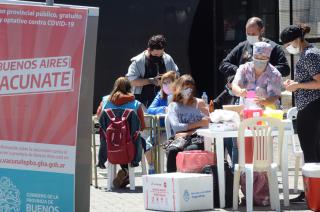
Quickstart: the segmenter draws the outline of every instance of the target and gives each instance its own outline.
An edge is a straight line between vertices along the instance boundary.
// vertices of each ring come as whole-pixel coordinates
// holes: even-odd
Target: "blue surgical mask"
[[[270,60],[262,60],[253,58],[253,60],[254,66],[257,71],[264,71],[264,70],[266,67],[269,61]]]
[[[183,98],[185,99],[189,99],[192,93],[192,88],[188,88],[181,91],[181,93]]]

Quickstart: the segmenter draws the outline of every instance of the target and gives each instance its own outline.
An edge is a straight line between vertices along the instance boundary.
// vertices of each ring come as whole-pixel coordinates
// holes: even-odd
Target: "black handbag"
[[[195,133],[191,134],[193,135],[184,136],[186,137],[181,137],[174,139],[174,137],[169,138],[169,140],[165,143],[163,144],[163,148],[165,149],[172,148],[176,148],[182,150],[186,147],[191,144],[200,144],[204,142],[204,140],[203,136],[200,136]]]
[[[232,207],[233,201],[233,181],[234,177],[231,166],[229,164],[225,159],[224,163],[225,169],[225,207],[228,208]],[[217,165],[208,165],[204,166],[201,172],[201,173],[208,174],[212,174],[213,176],[213,181],[214,201],[214,208],[220,208],[219,188],[218,178]]]

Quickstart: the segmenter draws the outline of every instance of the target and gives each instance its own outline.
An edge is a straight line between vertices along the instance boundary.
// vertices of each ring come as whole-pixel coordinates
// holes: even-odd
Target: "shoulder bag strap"
[[[110,120],[114,121],[115,119],[115,115],[112,110],[113,109],[105,109],[105,111]]]

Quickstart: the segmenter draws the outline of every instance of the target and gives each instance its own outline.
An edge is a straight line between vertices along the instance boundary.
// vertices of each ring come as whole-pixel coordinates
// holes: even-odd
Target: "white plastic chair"
[[[247,211],[253,211],[253,172],[267,172],[269,185],[271,208],[277,210],[275,211],[280,211],[279,189],[278,188],[277,173],[278,165],[273,160],[273,138],[271,135],[272,129],[277,128],[279,133],[278,135],[279,147],[282,144],[284,135],[284,126],[280,120],[272,118],[260,117],[256,117],[242,121],[239,127],[238,133],[239,155],[239,164],[235,164],[234,175],[233,200],[233,209],[236,210],[238,209],[238,201],[240,178],[240,173],[245,171],[246,177],[246,199]],[[251,130],[254,144],[253,153],[253,164],[245,164],[245,130]],[[264,125],[258,125],[260,121]]]
[[[166,137],[168,140],[171,136],[172,138],[172,134],[170,122],[168,116],[166,115],[164,119],[165,121],[165,125]],[[160,148],[159,157],[160,155],[159,161],[160,159],[160,169],[161,173],[164,173],[165,156],[165,152],[163,148]]]
[[[162,115],[162,114],[160,115],[156,115],[157,128],[156,131],[156,136],[155,136],[157,140],[158,146],[157,145],[158,151],[159,162],[160,168],[160,173],[164,173],[165,156],[165,152],[161,145],[159,144],[162,142],[163,136],[162,138],[163,127],[160,126],[161,120],[166,120],[167,115]],[[166,123],[164,128],[166,132],[167,129],[166,128]]]
[[[116,165],[118,164],[112,164],[108,161],[108,168],[107,178],[108,176],[107,182],[107,186],[106,190],[109,191],[111,191],[114,186],[113,183],[116,173]],[[131,165],[129,162],[128,164],[129,179],[130,185],[130,190],[135,190],[135,182],[134,167],[131,167]],[[144,152],[143,147],[142,150],[142,156],[141,160],[142,172],[143,174],[146,173],[146,168]],[[136,113],[132,113],[136,116],[138,115]],[[106,115],[106,113],[102,113],[102,115]]]
[[[144,115],[146,126],[144,133],[146,133],[146,131],[150,131],[148,133],[144,135],[144,137],[148,136],[152,137],[152,135],[156,136],[156,126],[155,121],[156,123],[155,117],[154,115],[148,114],[145,113]],[[143,168],[142,172],[142,175],[147,175],[148,173],[146,169],[145,170]],[[146,164],[145,155],[143,154],[144,157],[142,157],[142,163]],[[156,139],[155,137],[154,139]]]
[[[114,188],[113,181],[116,175],[116,165],[118,164],[111,164],[108,160],[108,166],[107,164],[108,170],[107,188],[107,191],[112,191],[113,186]],[[134,173],[135,167],[131,167],[131,166],[130,162],[128,165],[129,179],[130,186],[130,190],[135,190],[135,171]],[[144,153],[142,149],[142,157],[141,162],[142,174],[145,173],[146,173],[146,163]]]
[[[114,188],[113,181],[116,175],[116,164],[112,164],[108,162],[108,172],[107,187],[107,191],[112,191],[113,186]],[[130,163],[128,164],[129,178],[130,186],[130,190],[135,190],[135,179],[134,172],[134,168],[133,166],[132,168]]]
[[[301,158],[303,164],[303,153],[301,148],[299,139],[297,134],[294,134],[291,139],[292,141],[293,152],[296,158],[295,159],[295,166],[294,185],[294,192],[297,193],[298,189],[298,183],[299,171],[301,163]],[[296,119],[298,111],[296,107],[293,107],[289,109],[287,113],[287,119],[291,120],[292,121]],[[294,130],[293,127],[292,125],[292,130]]]
[[[95,126],[95,125],[97,121],[97,117],[95,115],[93,116],[92,117],[92,136],[91,145],[92,163],[91,162],[92,169],[91,176],[91,180],[94,180],[94,184],[95,188],[97,188],[99,187],[98,182],[97,165],[96,167],[97,160],[97,156],[96,151],[97,146],[95,136],[99,131]]]

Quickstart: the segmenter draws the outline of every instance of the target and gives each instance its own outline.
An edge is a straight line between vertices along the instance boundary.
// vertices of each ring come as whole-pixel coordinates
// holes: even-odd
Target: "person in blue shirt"
[[[160,90],[155,97],[147,110],[147,113],[153,115],[161,114],[165,114],[167,110],[168,103],[170,100],[168,102],[168,98],[170,99],[171,95],[172,95],[173,85],[178,76],[176,72],[174,71],[169,71],[162,75],[160,83]],[[150,136],[146,139],[146,146],[147,152],[145,153],[147,160],[149,164],[149,174],[152,174],[153,170],[153,165],[151,159],[152,158],[151,151],[147,151],[151,149],[154,144],[154,135]],[[164,119],[160,120],[160,126],[163,127],[164,125]]]
[[[168,72],[163,75],[162,75],[160,84],[161,88],[157,95],[156,96],[147,110],[147,113],[150,114],[154,115],[159,114],[164,114],[166,113],[166,109],[168,105],[168,98],[172,93],[172,88],[173,82],[177,79],[177,75],[176,72],[172,71],[168,71]]]

